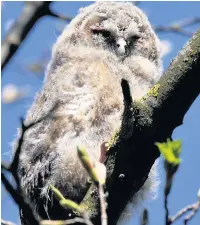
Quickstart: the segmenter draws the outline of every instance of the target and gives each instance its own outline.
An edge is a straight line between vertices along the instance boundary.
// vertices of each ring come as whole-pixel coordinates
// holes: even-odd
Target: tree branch
[[[159,82],[154,86],[142,100],[133,103],[125,101],[124,119],[120,130],[116,135],[114,139],[113,144],[108,153],[108,157],[106,162],[107,172],[107,176],[106,189],[109,194],[107,199],[108,207],[107,211],[108,217],[108,224],[112,225],[116,224],[122,212],[130,199],[143,185],[148,175],[153,164],[160,154],[154,142],[163,142],[170,137],[173,131],[177,126],[181,125],[185,114],[193,102],[199,94],[200,90],[200,78],[199,74],[200,68],[200,30],[195,34],[191,39],[177,57],[173,60],[165,74],[161,78]],[[93,218],[94,225],[100,224],[100,217],[99,206],[95,192],[95,189],[90,188],[90,190],[85,197],[82,204],[88,208],[89,212]],[[123,91],[125,100],[130,98],[125,95],[131,95]]]
[[[192,210],[191,208],[192,211],[189,215],[185,217],[184,221],[184,225],[186,225],[195,215],[199,209],[200,207],[200,201],[197,202],[192,205]]]
[[[191,37],[193,34],[193,32],[188,31],[187,32],[184,28],[188,26],[194,25],[198,23],[200,23],[200,18],[196,17],[198,18],[191,18],[186,20],[180,21],[182,22],[171,24],[173,25],[165,26],[157,26],[154,28],[156,32],[175,32],[175,33],[183,35],[187,37]]]
[[[30,1],[25,3],[22,13],[15,23],[11,30],[8,33],[4,40],[2,44],[2,56],[1,69],[3,70],[4,68],[18,49],[21,45],[23,41],[36,23],[41,17],[46,16],[50,16],[54,17],[70,22],[72,18],[70,17],[54,13],[50,8],[50,3],[51,5],[52,1],[37,1],[32,2]]]
[[[184,208],[177,212],[177,214],[172,217],[169,218],[169,224],[171,224],[177,220],[185,214],[190,211],[192,211],[189,215],[185,217],[184,222],[186,225],[187,223],[196,213],[200,207],[200,201],[199,199],[196,203],[189,205],[185,206]]]
[[[25,125],[23,120],[21,118],[21,134],[18,141],[16,148],[16,149],[12,162],[8,165],[3,162],[1,162],[1,170],[2,168],[1,176],[1,180],[4,185],[6,189],[10,194],[16,203],[23,212],[25,216],[26,222],[29,225],[39,225],[39,221],[37,216],[36,216],[35,212],[30,203],[23,193],[23,191],[20,184],[18,173],[19,159],[23,142],[24,136],[27,130],[32,127],[36,125],[46,118],[51,116],[55,108],[59,103],[56,103],[49,112],[38,120],[27,125]],[[5,175],[4,171],[10,172],[14,178],[14,179],[16,183],[16,188],[13,187],[13,186],[8,180]]]
[[[22,13],[18,19],[16,21],[14,25],[10,31],[6,36],[2,44],[1,55],[2,62],[1,63],[1,69],[3,70],[4,68],[18,49],[21,45],[23,41],[31,30],[32,28],[40,18],[44,16],[49,14],[49,6],[51,3],[51,1],[35,1],[33,2],[29,1],[24,3],[25,4]]]
[[[36,225],[39,225],[39,222],[35,214],[30,206],[31,205],[27,202],[26,201],[24,196],[19,192],[18,187],[17,190],[13,188],[13,187],[8,180],[3,172],[1,172],[1,178],[2,182],[4,185],[6,189],[10,194],[16,203],[17,205],[21,207],[26,215],[26,218],[29,219],[29,223],[27,224],[32,225],[32,224]]]
[[[65,21],[68,22],[69,22],[73,19],[71,17],[60,14],[55,13],[50,10],[49,11],[48,15]]]

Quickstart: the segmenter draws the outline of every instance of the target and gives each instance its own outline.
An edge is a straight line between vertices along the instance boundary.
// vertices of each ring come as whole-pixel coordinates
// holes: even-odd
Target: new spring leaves
[[[84,167],[90,176],[92,180],[95,184],[99,184],[104,185],[106,180],[106,168],[104,164],[102,163],[101,163],[90,156],[87,151],[83,148],[78,146],[77,149],[79,158],[81,161]]]
[[[166,143],[158,143],[157,141],[156,145],[164,158],[169,164],[178,165],[180,164],[181,160],[180,156],[182,145],[181,141],[180,140],[172,141],[169,139],[168,138]]]
[[[168,138],[166,143],[155,143],[164,158],[164,162],[166,173],[166,178],[165,191],[165,195],[166,199],[167,197],[170,192],[172,185],[173,178],[178,168],[181,161],[180,156],[182,145],[181,141],[180,140],[172,141],[169,139]]]
[[[106,207],[105,196],[103,190],[103,185],[105,184],[106,178],[106,168],[104,164],[96,160],[91,156],[88,153],[84,148],[78,146],[77,149],[78,156],[81,162],[88,173],[93,182],[99,187],[99,194],[101,209],[101,215],[102,225],[107,225],[107,220]],[[82,206],[71,200],[67,199],[62,195],[58,189],[51,185],[49,186],[62,207],[64,208],[68,208],[74,210],[80,214],[83,218],[83,222],[88,225],[92,225],[92,223],[89,218],[88,214],[84,209]],[[67,221],[56,221],[56,224],[62,225],[66,224]],[[48,221],[43,221],[42,225],[49,225]],[[74,222],[73,223],[78,221],[76,220],[81,218],[75,218]]]
[[[106,169],[105,165],[92,158],[84,148],[78,146],[77,149],[78,154],[79,158],[83,165],[86,170],[90,176],[90,177],[95,184],[97,184],[104,185],[106,180]],[[82,210],[79,205],[72,201],[68,199],[65,199],[63,195],[58,191],[58,189],[51,185],[50,186],[51,190],[54,192],[55,196],[61,205],[65,208],[70,208],[77,211],[81,213],[82,211]]]
[[[88,173],[93,182],[96,184],[104,185],[106,180],[106,168],[104,164],[99,162],[89,155],[85,148],[78,146],[77,149],[78,156],[84,167]],[[176,168],[177,169],[181,161],[180,157],[181,149],[182,145],[180,140],[174,141],[169,140],[168,138],[166,143],[156,143],[156,145],[163,156],[165,160],[165,163],[169,164],[171,166]],[[50,186],[51,189],[54,193],[60,204],[65,208],[70,208],[77,211],[82,214],[83,213],[83,209],[79,205],[72,201],[68,199],[65,199],[63,195],[54,187]]]

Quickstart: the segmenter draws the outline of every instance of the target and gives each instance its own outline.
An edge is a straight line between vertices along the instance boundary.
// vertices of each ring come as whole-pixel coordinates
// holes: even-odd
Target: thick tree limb
[[[168,69],[164,75],[160,80],[149,92],[143,99],[132,104],[128,89],[123,88],[127,85],[125,81],[122,81],[122,85],[125,103],[124,118],[121,129],[116,136],[113,145],[108,153],[108,158],[106,162],[107,172],[107,178],[106,189],[109,193],[107,200],[108,206],[107,212],[108,214],[108,224],[112,225],[116,224],[127,203],[131,198],[142,186],[147,178],[153,164],[160,154],[154,142],[163,142],[170,137],[173,131],[177,126],[181,125],[185,114],[200,92],[200,29],[197,32],[186,45],[176,58],[171,63]],[[82,204],[87,207],[93,217],[93,222],[95,225],[100,224],[100,218],[98,198],[96,197],[95,190],[91,191],[92,187],[83,200]]]

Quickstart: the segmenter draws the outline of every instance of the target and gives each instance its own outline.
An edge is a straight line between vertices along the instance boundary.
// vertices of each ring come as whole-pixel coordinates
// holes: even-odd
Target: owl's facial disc
[[[122,37],[117,37],[116,34],[111,31],[101,28],[94,28],[96,29],[92,29],[92,34],[102,39],[103,44],[104,44],[115,52],[117,56],[125,56],[127,52],[127,41]]]
[[[109,29],[102,26],[92,26],[91,29],[91,33],[94,39],[95,43],[102,44],[100,45],[99,45],[111,50],[120,58],[124,59],[124,58],[129,56],[137,43],[137,41],[140,37],[137,35],[129,34],[131,35],[122,35],[124,34],[118,35],[116,31],[112,30]],[[125,31],[125,29],[122,30]]]

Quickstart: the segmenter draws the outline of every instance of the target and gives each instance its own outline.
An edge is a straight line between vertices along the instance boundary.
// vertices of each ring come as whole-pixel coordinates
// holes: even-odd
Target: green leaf
[[[160,142],[155,143],[161,153],[166,161],[171,164],[177,165],[180,164],[181,160],[180,156],[182,145],[181,140],[172,141],[169,139],[167,139],[167,142],[163,143],[158,143]]]

